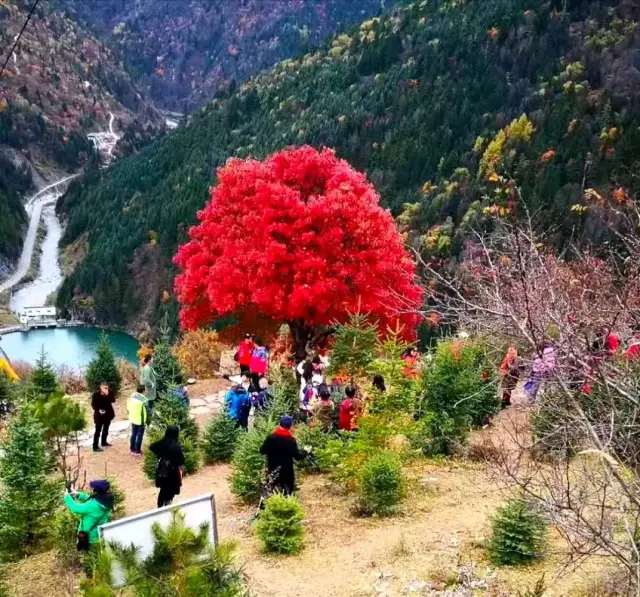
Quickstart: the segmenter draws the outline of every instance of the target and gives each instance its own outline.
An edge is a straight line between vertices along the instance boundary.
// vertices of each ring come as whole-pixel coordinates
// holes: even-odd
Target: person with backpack
[[[113,405],[116,399],[107,382],[101,382],[98,390],[93,393],[91,401],[91,406],[94,413],[94,418],[95,430],[93,440],[93,452],[101,452],[102,448],[112,446],[107,441],[110,424],[115,417],[115,413]]]
[[[148,413],[146,405],[147,400],[144,394],[145,389],[143,385],[139,384],[136,391],[130,397],[127,404],[129,419],[131,426],[130,449],[131,455],[138,456],[142,456],[141,447],[146,425],[148,420]]]
[[[264,440],[259,452],[267,458],[267,476],[270,492],[280,490],[286,495],[292,495],[295,490],[295,482],[294,461],[306,459],[310,452],[306,450],[299,450],[296,440],[291,431],[293,420],[290,415],[283,415],[280,419],[280,425]]]
[[[106,480],[94,480],[90,482],[91,494],[73,491],[67,491],[63,498],[65,505],[69,511],[80,518],[77,531],[77,551],[87,551],[100,540],[98,527],[109,522],[114,507],[114,499],[110,489],[110,483]]]
[[[256,346],[252,338],[251,334],[246,334],[245,339],[240,344],[236,353],[235,358],[240,366],[240,374],[250,374],[251,366],[250,368],[253,351],[255,350]]]
[[[158,458],[155,481],[156,487],[160,489],[157,500],[157,506],[160,508],[171,504],[175,496],[180,494],[180,490],[182,485],[182,468],[185,463],[184,454],[178,440],[179,438],[179,426],[171,425],[166,428],[164,437],[160,440],[151,444],[149,448]]]
[[[235,421],[238,426],[246,430],[248,429],[248,420],[251,406],[250,395],[247,387],[242,383],[233,387],[226,393],[224,403],[228,416]],[[243,375],[243,383],[249,382],[245,374]]]
[[[252,394],[251,397],[251,403],[254,408],[254,414],[257,416],[267,416],[269,408],[273,399],[268,386],[268,381],[266,377],[261,377],[259,380],[259,391]]]
[[[327,386],[324,385],[319,388],[318,394],[319,400],[312,407],[312,411],[314,419],[314,425],[325,432],[331,431],[333,427],[333,417],[335,406],[331,398],[331,393]]]
[[[256,390],[259,386],[259,379],[266,374],[268,366],[268,349],[259,338],[256,342],[257,344],[252,353],[250,361],[250,369],[252,384]]]

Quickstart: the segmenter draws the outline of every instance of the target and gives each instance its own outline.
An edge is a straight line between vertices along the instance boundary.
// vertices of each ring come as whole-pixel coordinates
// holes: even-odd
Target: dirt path
[[[252,597],[351,597],[408,595],[448,595],[442,590],[463,571],[471,569],[480,589],[472,594],[496,597],[512,596],[529,587],[545,572],[550,589],[546,596],[570,596],[570,589],[585,582],[583,573],[575,572],[556,581],[553,576],[560,565],[553,555],[534,567],[492,570],[486,561],[482,547],[490,516],[506,496],[489,472],[486,464],[452,460],[422,462],[409,471],[412,490],[401,515],[390,519],[361,519],[351,515],[348,500],[323,475],[308,475],[303,478],[299,495],[306,515],[306,548],[297,557],[281,558],[261,554],[250,524],[254,509],[237,503],[230,492],[228,483],[229,465],[208,466],[185,480],[180,500],[212,491],[216,498],[220,539],[233,541],[238,545],[237,560],[244,567]],[[125,492],[127,515],[154,508],[157,491],[142,475],[140,459],[129,456],[127,442],[121,440],[101,454],[84,449],[83,456],[88,478],[114,475]],[[51,578],[57,573],[51,556],[46,554],[25,560],[22,568],[12,568],[10,576],[33,574],[30,586],[17,596],[40,597],[46,585],[49,597],[69,596],[78,579],[60,578],[52,590]],[[494,425],[475,435],[472,441],[480,441],[489,434],[496,442],[508,421],[522,420],[524,412],[521,408],[502,413]],[[220,381],[201,385],[196,395],[219,390]],[[469,592],[454,595],[473,595]]]

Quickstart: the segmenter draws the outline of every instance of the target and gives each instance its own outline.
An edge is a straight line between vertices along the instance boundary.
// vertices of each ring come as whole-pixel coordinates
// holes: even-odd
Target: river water
[[[43,306],[48,296],[56,290],[63,280],[58,255],[58,248],[61,237],[61,225],[55,213],[55,205],[48,205],[43,208],[41,216],[47,227],[47,232],[42,245],[42,251],[38,275],[34,281],[25,285],[14,293],[11,298],[10,307],[14,313],[21,313],[24,307]]]

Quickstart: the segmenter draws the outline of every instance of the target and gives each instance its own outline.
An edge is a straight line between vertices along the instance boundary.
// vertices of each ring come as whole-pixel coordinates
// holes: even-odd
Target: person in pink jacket
[[[254,388],[258,388],[260,378],[266,374],[268,366],[268,350],[261,339],[256,339],[256,346],[252,352],[249,366],[252,380],[252,384]]]

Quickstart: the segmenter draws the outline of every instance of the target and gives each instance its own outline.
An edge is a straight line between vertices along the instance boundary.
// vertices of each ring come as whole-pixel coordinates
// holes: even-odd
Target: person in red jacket
[[[358,427],[358,420],[363,410],[363,404],[361,400],[356,397],[356,388],[352,386],[348,386],[345,390],[346,397],[340,405],[338,425],[339,429],[345,431],[355,431]]]
[[[241,375],[243,374],[250,375],[250,365],[253,352],[257,348],[252,338],[251,334],[246,334],[245,339],[240,344],[236,353],[236,359],[240,366]]]
[[[630,343],[624,354],[625,359],[637,361],[640,360],[640,328],[634,330]]]

